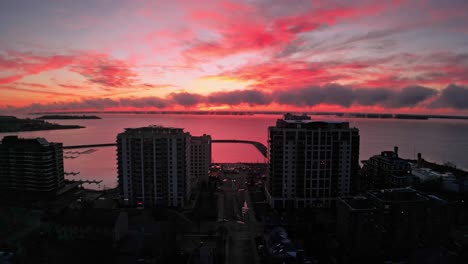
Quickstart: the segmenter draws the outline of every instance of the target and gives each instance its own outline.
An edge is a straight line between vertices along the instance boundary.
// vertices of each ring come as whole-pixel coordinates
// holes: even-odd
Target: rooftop
[[[201,136],[192,136],[191,138],[192,142],[197,141],[195,142],[211,141],[211,136],[209,135],[204,134]]]
[[[353,197],[344,197],[340,198],[341,201],[351,209],[354,210],[373,210],[377,209],[373,202],[371,200],[364,196],[355,196]]]
[[[46,146],[48,146],[54,143],[50,143],[44,138],[39,138],[41,137],[35,138],[18,138],[18,136],[4,136],[1,143],[4,145],[18,145],[16,144],[27,145]]]
[[[370,191],[367,193],[381,201],[386,202],[396,203],[407,202],[418,202],[427,201],[430,199],[421,193],[411,188],[408,187],[404,188],[384,189],[380,190]]]
[[[169,130],[183,130],[183,128],[168,127],[157,125],[148,125],[150,126],[135,128],[125,128],[126,131],[152,131]]]
[[[147,133],[154,134],[182,134],[184,133],[183,128],[166,127],[157,125],[153,125],[151,126],[135,128],[125,128],[125,130],[122,134],[149,134]]]
[[[349,122],[338,120],[281,120],[284,122],[291,124],[329,124],[346,124]]]
[[[285,114],[282,120],[288,123],[324,123],[335,124],[348,123],[341,120],[312,120],[311,117],[304,114],[302,115],[294,115],[287,113],[289,114]]]
[[[305,115],[299,115],[285,114],[283,119],[278,119],[276,124],[276,128],[298,128],[319,129],[321,128],[326,129],[349,129],[349,122],[342,121],[336,120],[312,120],[309,116]]]
[[[428,196],[431,200],[432,203],[442,205],[448,204],[448,201],[436,195],[430,194]]]
[[[441,177],[453,177],[453,173],[448,172],[444,173],[441,173],[433,170],[429,168],[420,168],[415,164],[411,164],[412,166],[412,174],[422,179],[435,179]]]

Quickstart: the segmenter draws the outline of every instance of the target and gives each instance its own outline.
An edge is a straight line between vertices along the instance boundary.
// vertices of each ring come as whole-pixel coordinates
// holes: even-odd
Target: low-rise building
[[[395,188],[370,191],[366,192],[364,196],[341,198],[338,206],[337,238],[343,247],[343,251],[347,259],[365,256],[376,256],[377,252],[383,256],[405,256],[413,250],[440,245],[447,241],[450,229],[451,207],[447,201],[437,196],[420,192],[410,188]]]
[[[381,215],[379,210],[373,201],[369,198],[365,196],[357,196],[353,197],[340,197],[337,203],[337,239],[342,243],[343,253],[348,259],[356,259],[361,258],[368,259],[371,257],[379,256],[382,252],[381,246],[383,229]]]
[[[381,154],[373,156],[368,160],[363,161],[363,167],[361,171],[361,191],[374,189],[397,188],[410,186],[411,182],[411,166],[409,162],[403,159],[398,156],[398,147],[395,147],[394,151],[383,151]]]
[[[458,193],[462,193],[468,191],[468,180],[462,177],[456,177],[453,173],[447,172],[442,173],[436,171],[429,168],[425,168],[419,167],[415,164],[412,164],[412,175],[418,180],[416,181],[423,184],[425,183],[432,182],[437,183],[440,188],[440,191],[447,192]]]

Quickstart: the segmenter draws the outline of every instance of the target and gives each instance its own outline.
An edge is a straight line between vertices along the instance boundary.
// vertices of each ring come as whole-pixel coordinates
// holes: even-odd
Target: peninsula
[[[60,115],[44,115],[36,118],[36,119],[47,120],[63,120],[80,119],[101,119],[100,117],[93,115],[62,115],[58,114]]]
[[[73,129],[84,128],[83,126],[73,125],[63,125],[52,123],[47,122],[42,120],[32,119],[23,119],[17,118],[13,116],[0,116],[0,133],[5,132],[11,132],[34,131],[46,130],[69,129]]]

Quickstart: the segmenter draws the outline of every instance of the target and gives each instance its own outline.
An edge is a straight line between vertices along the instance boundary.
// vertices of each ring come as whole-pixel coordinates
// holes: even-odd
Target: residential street
[[[238,174],[226,173],[222,173],[221,179],[223,184],[221,185],[222,199],[222,208],[223,219],[222,221],[228,230],[228,236],[226,260],[225,264],[241,264],[250,263],[255,264],[259,263],[259,258],[255,246],[254,239],[254,235],[261,232],[261,224],[256,221],[247,188],[246,183],[247,178],[245,173],[241,172]]]

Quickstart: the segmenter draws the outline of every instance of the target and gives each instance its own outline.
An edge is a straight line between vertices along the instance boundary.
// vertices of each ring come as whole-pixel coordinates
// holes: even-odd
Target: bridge
[[[263,144],[259,142],[255,141],[243,140],[213,140],[210,142],[215,143],[233,143],[248,144],[253,145],[266,159],[267,155],[267,147]],[[86,148],[105,147],[109,147],[116,146],[116,143],[107,143],[105,144],[98,144],[80,145],[64,146],[63,149],[73,149]]]

